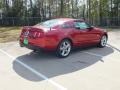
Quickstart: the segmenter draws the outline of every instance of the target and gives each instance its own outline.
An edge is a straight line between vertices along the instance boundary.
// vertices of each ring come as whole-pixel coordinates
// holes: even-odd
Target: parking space
[[[114,32],[110,31],[112,32],[109,32],[109,39],[107,47],[103,48],[99,48],[95,47],[85,49],[81,49],[73,51],[69,57],[61,59],[55,57],[53,53],[35,53],[28,49],[19,47],[19,46],[18,42],[14,42],[3,44],[0,45],[0,67],[1,65],[0,72],[0,90],[34,90],[66,90],[116,90],[120,90],[120,35],[119,37],[120,31]]]

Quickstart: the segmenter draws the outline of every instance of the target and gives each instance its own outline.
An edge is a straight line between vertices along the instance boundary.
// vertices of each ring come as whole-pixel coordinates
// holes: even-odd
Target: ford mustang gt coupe
[[[108,38],[108,34],[107,34],[106,30],[105,30],[98,28],[92,26],[85,21],[80,19],[64,18],[57,18],[59,19],[54,19],[46,21],[45,22],[39,23],[33,26],[24,26],[21,33],[20,38],[20,45],[21,47],[25,47],[31,49],[35,51],[41,50],[50,51],[55,51],[57,56],[62,57],[67,57],[70,53],[72,49],[72,48],[77,47],[87,47],[93,45],[95,45],[102,48],[106,46]]]

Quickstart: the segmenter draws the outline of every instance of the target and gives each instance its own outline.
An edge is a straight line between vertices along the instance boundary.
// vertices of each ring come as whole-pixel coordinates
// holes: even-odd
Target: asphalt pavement
[[[105,48],[91,47],[90,48],[74,50],[70,55],[69,57],[61,59],[56,57],[53,53],[41,53],[43,52],[36,53],[26,48],[21,48],[18,43],[19,42],[12,42],[8,43],[0,44],[0,90],[120,90],[120,30],[118,31],[113,31],[109,32],[109,39],[108,44]]]

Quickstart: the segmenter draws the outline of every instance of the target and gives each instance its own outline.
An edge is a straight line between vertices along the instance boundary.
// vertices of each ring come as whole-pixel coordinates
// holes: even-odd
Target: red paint
[[[27,38],[29,42],[30,45],[33,45],[41,48],[47,50],[55,50],[61,41],[66,38],[70,40],[71,40],[72,43],[74,47],[82,46],[86,46],[98,44],[100,41],[101,37],[105,34],[107,35],[107,32],[99,28],[92,27],[94,28],[84,30],[80,29],[76,29],[73,24],[76,20],[77,19],[65,18],[61,18],[57,20],[60,21],[64,21],[64,23],[62,24],[58,24],[53,27],[49,28],[47,28],[43,26],[38,25],[32,26],[23,27],[20,37],[20,43],[23,44],[24,37],[25,38]],[[62,28],[63,24],[67,24],[71,26],[71,28]],[[85,22],[82,20],[78,20],[76,21]],[[25,35],[25,33],[27,34],[29,35]],[[28,33],[25,32],[29,31],[28,32]],[[59,23],[58,21],[57,23]]]

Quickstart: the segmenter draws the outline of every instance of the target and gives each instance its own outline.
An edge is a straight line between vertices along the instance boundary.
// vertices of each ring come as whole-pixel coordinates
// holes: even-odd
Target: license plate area
[[[28,45],[28,43],[29,43],[27,38],[24,38],[24,42],[23,40],[24,45]]]

